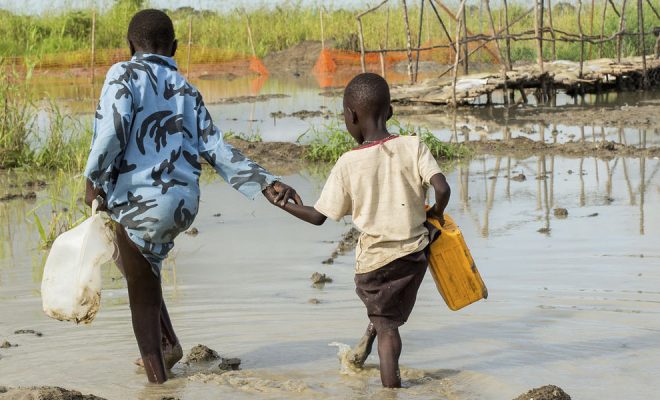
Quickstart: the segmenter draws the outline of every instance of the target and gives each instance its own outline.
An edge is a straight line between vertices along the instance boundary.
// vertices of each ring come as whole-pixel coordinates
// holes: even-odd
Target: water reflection
[[[645,202],[649,186],[660,188],[660,182],[654,180],[660,168],[658,159],[617,157],[609,160],[594,157],[568,158],[552,155],[543,155],[522,159],[506,156],[483,156],[469,162],[458,165],[455,185],[462,210],[468,214],[482,236],[486,238],[493,233],[491,214],[499,208],[510,209],[512,204],[518,204],[517,213],[524,209],[527,214],[532,210],[526,209],[527,199],[533,199],[533,213],[541,223],[538,232],[551,236],[555,208],[568,208],[571,216],[578,210],[620,204],[627,197],[627,206],[638,208],[638,234],[645,235]],[[497,234],[512,233],[506,228],[497,225],[494,230]],[[602,182],[598,173],[599,169],[606,170],[606,180]],[[586,217],[595,214],[582,212],[577,216]],[[646,172],[650,167],[651,173]]]

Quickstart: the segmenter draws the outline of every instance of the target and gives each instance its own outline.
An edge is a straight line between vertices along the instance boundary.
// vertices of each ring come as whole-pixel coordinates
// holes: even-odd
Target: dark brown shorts
[[[416,300],[417,293],[427,269],[428,261],[426,251],[420,251],[402,257],[376,270],[367,273],[355,275],[356,292],[365,305],[370,321],[374,324],[376,331],[380,330],[395,329],[404,324],[411,313]]]

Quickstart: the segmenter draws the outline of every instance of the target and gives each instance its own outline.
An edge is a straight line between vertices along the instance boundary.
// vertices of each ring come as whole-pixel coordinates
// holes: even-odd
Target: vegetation
[[[335,121],[318,128],[312,128],[311,133],[313,136],[307,144],[307,149],[304,156],[311,161],[334,162],[338,160],[341,155],[357,146],[357,144],[347,131],[341,127],[339,121]],[[428,146],[432,154],[438,159],[446,160],[463,158],[470,155],[469,149],[462,144],[442,142],[436,137],[426,128],[403,125],[398,120],[392,120],[387,128],[391,133],[405,136],[410,135],[419,136],[422,141]]]
[[[181,56],[185,57],[189,20],[193,23],[193,43],[196,47],[192,55],[192,62],[209,62],[225,60],[252,54],[247,37],[246,18],[250,20],[257,55],[262,56],[268,53],[288,48],[303,40],[321,40],[318,6],[305,6],[296,1],[289,1],[275,7],[263,6],[246,10],[236,9],[228,12],[196,11],[188,7],[168,11],[174,21],[177,36],[181,39]],[[90,58],[92,19],[91,8],[38,15],[17,15],[5,10],[0,10],[0,56],[29,57],[40,60],[41,65],[88,65]],[[115,49],[126,49],[125,39],[128,22],[135,11],[150,5],[147,0],[117,0],[114,5],[97,15],[96,48],[114,50],[110,52],[98,51],[97,56],[98,63],[108,62]],[[385,7],[363,18],[366,47],[374,49],[385,45],[385,27],[389,25],[388,47],[404,48],[406,40],[403,12],[399,2],[392,2],[391,8]],[[334,46],[343,49],[357,50],[355,10],[330,8],[324,14],[326,40],[334,40]],[[554,28],[578,34],[576,5],[558,1],[553,9]],[[423,23],[422,44],[446,42],[446,38],[433,13],[427,7]],[[593,26],[591,4],[584,4],[582,26],[585,34],[599,35],[601,29],[600,14],[605,0],[598,0],[594,9]],[[467,8],[468,28],[473,33],[490,33],[490,24],[485,10],[473,5]],[[535,60],[536,43],[532,41],[512,41],[512,61]],[[557,58],[575,60],[579,59],[580,49],[579,43],[557,43]],[[609,7],[605,22],[605,37],[618,31],[619,19]],[[626,25],[631,32],[637,29],[637,7],[629,1],[626,13]],[[532,30],[534,25],[533,12],[510,29],[513,34]],[[410,7],[410,22],[415,42],[420,23],[418,4]],[[647,2],[644,2],[646,32],[650,32],[658,22]],[[637,36],[625,36],[623,43],[624,55],[636,54]],[[528,10],[529,6],[517,3],[510,6],[509,19],[514,21]],[[493,10],[496,29],[503,27],[504,14],[499,2]],[[455,35],[455,23],[444,10],[440,11],[450,33]],[[605,56],[614,57],[616,44],[609,42],[604,46]],[[598,56],[598,47],[586,45],[587,55]],[[646,44],[649,51],[653,48],[654,37],[649,33]],[[545,44],[545,58],[551,58],[550,44]],[[438,52],[438,56],[446,58],[446,52]],[[485,56],[486,52],[479,52],[476,57]]]
[[[0,168],[14,168],[27,167],[31,168],[80,170],[85,165],[91,134],[81,122],[70,115],[64,114],[54,101],[37,101],[32,91],[30,70],[22,75],[15,71],[7,72],[0,69]]]

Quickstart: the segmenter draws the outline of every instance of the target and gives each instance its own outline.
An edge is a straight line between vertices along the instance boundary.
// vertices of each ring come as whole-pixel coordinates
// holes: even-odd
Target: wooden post
[[[360,55],[361,69],[363,73],[366,72],[366,66],[365,51],[364,38],[361,17],[358,17],[357,20],[358,26],[358,30],[360,49]]]
[[[91,39],[91,61],[90,65],[91,71],[91,80],[92,86],[94,86],[95,74],[95,41],[96,19],[96,6],[92,10],[92,16]],[[94,93],[92,93],[92,98],[94,97]]]
[[[464,45],[463,46],[463,67],[465,75],[469,74],[469,43],[467,40],[468,36],[467,31],[467,21],[466,6],[464,1],[461,10],[463,16],[462,20],[463,36]]]
[[[437,9],[433,1],[434,0],[430,0],[430,4],[439,22],[441,27],[447,38],[450,45],[455,50],[453,51],[458,51],[456,48],[451,35],[448,30]]]
[[[593,36],[594,32],[594,22],[595,4],[595,0],[591,0],[590,25],[590,36],[594,37]],[[592,56],[593,44],[589,43],[589,52],[588,59],[591,59]]]
[[[582,6],[582,0],[578,0],[578,9],[577,20],[579,33],[580,43],[580,53],[579,74],[579,78],[582,79],[583,77],[584,49],[584,42],[582,26],[581,22]]]
[[[648,88],[648,79],[647,70],[646,55],[644,39],[645,39],[644,25],[643,10],[643,0],[637,0],[638,16],[638,27],[639,43],[639,47],[642,58],[643,75],[642,76],[642,88]]]
[[[501,47],[498,40],[494,38],[496,37],[496,31],[494,23],[493,17],[490,6],[490,0],[484,0],[486,5],[486,8],[489,19],[491,31],[491,34],[494,39],[498,53],[500,57],[500,64],[501,62],[503,66],[504,64],[506,70],[506,63],[503,62],[504,58]]]
[[[625,29],[625,11],[627,0],[623,0],[622,9],[621,8],[619,27],[619,32],[617,32],[617,45],[616,43],[617,51],[617,62],[619,63],[621,62],[622,40],[622,36]]]
[[[381,74],[383,78],[386,78],[386,73],[384,55],[382,46],[379,46],[380,50],[379,55],[381,70]]]
[[[191,57],[192,35],[192,14],[189,18],[188,35],[188,48],[187,63],[186,78],[188,79],[190,74],[191,62]],[[248,30],[250,43],[252,44],[251,33],[250,34],[249,21],[248,24]]]
[[[414,83],[413,77],[412,54],[412,42],[409,22],[407,5],[406,0],[402,0],[403,9],[404,13],[404,18],[406,33],[406,38],[407,42],[406,45],[407,51],[408,65],[407,70],[410,81],[410,83]]]
[[[424,13],[424,4],[426,0],[421,0],[420,15],[420,19],[418,35],[417,47],[417,51],[415,64],[414,81],[416,83],[418,79],[418,74],[420,54],[421,42],[422,32]]]
[[[600,38],[601,42],[599,44],[599,58],[603,58],[604,46],[604,36],[605,20],[608,2],[604,0],[603,5],[603,10],[601,16],[601,25]]]
[[[543,48],[542,30],[542,26],[543,0],[535,0],[535,33],[537,41],[537,60],[541,74],[544,73],[542,48]]]
[[[505,17],[506,47],[507,60],[508,66],[508,70],[512,70],[511,51],[511,46],[510,37],[509,24],[508,9],[507,0],[503,0],[504,9]]]
[[[556,61],[556,37],[554,29],[552,11],[552,5],[551,0],[547,0],[548,16],[548,21],[551,35],[552,39],[551,45],[552,59],[554,61]]]
[[[452,86],[452,104],[455,108],[457,106],[456,95],[457,71],[460,56],[460,52],[457,50],[455,58],[453,69]],[[459,13],[457,22],[456,27],[456,39],[455,43],[459,46],[461,39],[461,20],[464,16],[465,4],[466,0],[462,0],[461,4],[459,8]]]
[[[323,10],[323,5],[319,8],[320,20],[321,38],[322,50],[324,50],[325,49],[324,32]]]

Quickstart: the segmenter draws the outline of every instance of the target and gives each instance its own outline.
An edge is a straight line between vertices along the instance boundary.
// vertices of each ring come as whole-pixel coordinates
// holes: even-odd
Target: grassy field
[[[184,48],[188,38],[188,22],[193,19],[193,45],[213,50],[195,52],[193,61],[221,61],[250,55],[246,25],[246,16],[250,20],[257,54],[261,56],[290,47],[302,41],[321,39],[319,8],[314,6],[302,6],[293,0],[275,8],[253,8],[245,12],[238,8],[232,12],[220,13],[193,10],[188,8],[168,11],[174,21],[176,32]],[[85,65],[89,62],[92,24],[92,9],[82,9],[34,16],[16,15],[0,9],[0,57],[26,57],[33,62],[44,60],[65,65]],[[150,6],[147,0],[117,0],[115,4],[97,16],[96,49],[113,49],[124,48],[127,25],[132,15],[138,10]],[[364,19],[365,42],[368,48],[377,49],[379,45],[385,47],[385,27],[389,25],[388,47],[405,47],[405,30],[400,2],[393,2],[391,8],[384,7]],[[332,40],[336,48],[358,50],[355,10],[327,9],[324,14],[326,40]],[[555,28],[577,34],[577,9],[567,2],[558,2],[553,9],[553,20]],[[444,35],[432,11],[427,5],[423,25],[422,44],[445,42]],[[585,34],[600,35],[603,0],[598,0],[595,7],[592,30],[590,2],[584,2],[582,26]],[[485,8],[480,10],[479,5],[472,5],[467,8],[468,28],[472,33],[491,32]],[[513,41],[512,46],[512,61],[535,60],[536,43],[532,41]],[[579,59],[579,44],[559,43],[557,47],[557,59]],[[415,6],[409,7],[411,28],[415,43],[420,23],[418,2],[408,1]],[[629,2],[626,11],[626,27],[631,31],[637,30],[637,15],[636,2]],[[619,19],[609,7],[605,22],[605,36],[618,30]],[[512,28],[512,34],[530,30],[534,27],[533,14],[529,14]],[[644,1],[645,28],[648,33],[660,22]],[[510,21],[525,13],[529,6],[518,3],[510,5],[509,16]],[[636,54],[637,38],[628,36],[624,40],[624,55]],[[497,29],[503,24],[503,10],[498,2],[494,2],[492,9]],[[450,33],[455,36],[455,24],[445,11],[439,10]],[[604,56],[615,56],[615,43],[607,43]],[[650,52],[656,39],[649,34],[646,45]],[[545,44],[545,58],[551,59],[550,45]],[[593,57],[598,56],[598,45],[591,52]],[[620,11],[622,0],[614,1]],[[102,64],[103,51],[98,55]],[[476,0],[467,4],[479,4]]]

